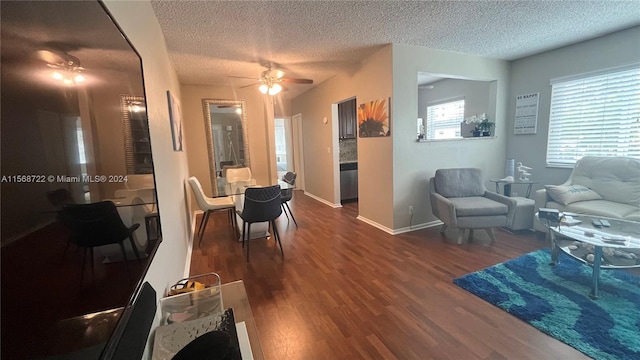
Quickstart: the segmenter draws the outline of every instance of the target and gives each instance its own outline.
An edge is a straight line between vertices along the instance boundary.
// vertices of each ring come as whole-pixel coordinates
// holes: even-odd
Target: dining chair
[[[128,238],[134,253],[138,260],[140,260],[140,256],[133,237],[133,232],[141,225],[136,223],[128,227],[124,224],[120,216],[114,203],[110,201],[104,201],[100,202],[87,204],[70,204],[63,207],[62,214],[65,223],[69,228],[71,234],[69,240],[77,246],[84,248],[80,286],[83,284],[87,253],[90,253],[91,261],[92,275],[95,280],[94,261],[94,248],[101,246],[113,244],[118,244],[121,248],[127,272],[130,276],[129,268],[125,249],[124,245],[124,241]]]
[[[275,221],[282,214],[281,201],[281,189],[280,185],[276,185],[265,187],[250,187],[245,190],[244,199],[244,205],[242,211],[236,211],[243,221],[242,238],[242,244],[244,248],[245,234],[247,234],[247,261],[249,263],[251,224],[261,222],[269,222],[273,231],[273,234],[279,245],[283,258],[284,256],[282,245]]]
[[[289,215],[291,215],[291,220],[292,218],[297,229],[298,225],[292,212],[287,202],[292,200],[293,188],[289,188],[287,189],[281,189],[281,205],[284,213],[289,221]],[[288,172],[283,176],[282,180],[286,183],[292,186],[295,186],[295,182],[297,175],[295,172]]]
[[[235,204],[229,196],[213,198],[206,196],[199,181],[196,177],[190,177],[188,180],[196,199],[197,204],[202,211],[204,211],[204,215],[197,232],[199,239],[198,246],[201,243],[207,223],[212,212],[219,211],[228,211],[229,219],[235,234],[237,234],[237,228],[235,214]]]
[[[226,178],[226,190],[227,194],[234,194],[238,193],[240,188],[245,187],[252,186],[256,185],[256,180],[252,176],[251,169],[248,167],[227,167],[224,177]]]

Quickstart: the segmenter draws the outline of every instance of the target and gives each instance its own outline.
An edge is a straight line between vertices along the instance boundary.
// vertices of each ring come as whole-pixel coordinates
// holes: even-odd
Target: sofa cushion
[[[451,198],[447,199],[452,202],[456,209],[456,216],[486,216],[503,215],[508,213],[508,209],[507,205],[479,196],[469,197]]]
[[[640,210],[639,210],[627,215],[624,219],[625,220],[640,222]]]
[[[437,169],[434,177],[436,192],[447,198],[457,197],[482,196],[485,191],[484,180],[480,169],[474,168],[455,168],[453,169]]]
[[[555,201],[565,206],[578,201],[596,200],[601,199],[600,195],[587,187],[580,185],[547,185],[545,186],[548,196]]]
[[[563,211],[572,212],[614,218],[626,219],[630,215],[638,210],[638,208],[631,205],[608,201],[609,200],[593,200],[589,201],[585,201],[572,203],[562,209]]]
[[[636,159],[627,157],[583,157],[576,164],[571,176],[570,183],[584,186],[591,189],[600,195],[602,199],[634,206],[640,207],[640,159]]]

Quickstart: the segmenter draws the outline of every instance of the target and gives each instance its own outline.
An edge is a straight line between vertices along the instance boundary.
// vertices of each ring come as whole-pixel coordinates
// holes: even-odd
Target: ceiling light
[[[277,83],[273,84],[264,83],[259,86],[259,91],[264,94],[275,95],[281,92],[283,88],[282,87],[281,85]]]
[[[62,82],[66,85],[77,85],[86,81],[86,77],[82,75],[83,67],[79,66],[79,60],[68,55],[67,56],[71,58],[63,62],[55,63],[47,63],[47,67],[54,69],[50,76],[54,79]]]
[[[242,109],[240,108],[236,108],[235,111],[237,114],[242,114]]]
[[[60,71],[54,71],[51,75],[52,78],[56,80],[61,81],[66,85],[77,85],[86,81],[86,78],[81,74],[80,74],[78,70],[62,70]]]
[[[276,83],[277,84],[274,84],[270,87],[268,92],[270,96],[271,95],[275,95],[279,93],[282,89],[282,87],[281,85]]]

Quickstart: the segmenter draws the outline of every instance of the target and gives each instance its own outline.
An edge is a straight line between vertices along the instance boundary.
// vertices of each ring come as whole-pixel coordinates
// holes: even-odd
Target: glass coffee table
[[[547,223],[543,220],[539,220],[548,227],[551,240],[551,266],[557,265],[560,251],[592,267],[592,288],[589,296],[593,299],[598,299],[598,288],[600,269],[619,269],[640,267],[640,223],[622,220],[589,215],[573,214],[565,213],[574,221],[551,222]]]
[[[171,360],[179,350],[198,337],[216,329],[226,321],[220,313],[226,309],[232,309],[234,324],[228,324],[235,327],[242,359],[260,360],[264,359],[255,323],[243,281],[240,280],[218,286],[207,287],[206,289],[163,298],[160,305],[162,314],[160,325],[155,331],[154,346],[151,360]]]

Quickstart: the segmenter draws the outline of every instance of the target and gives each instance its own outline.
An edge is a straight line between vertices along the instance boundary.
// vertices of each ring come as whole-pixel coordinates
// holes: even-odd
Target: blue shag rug
[[[640,359],[640,278],[622,270],[600,270],[599,299],[591,300],[588,295],[591,289],[592,274],[591,267],[585,265],[563,253],[559,254],[559,263],[554,267],[549,266],[550,258],[549,250],[545,249],[533,252],[512,260],[454,279],[454,283],[473,294],[523,320],[540,330],[569,345],[595,359]]]

